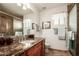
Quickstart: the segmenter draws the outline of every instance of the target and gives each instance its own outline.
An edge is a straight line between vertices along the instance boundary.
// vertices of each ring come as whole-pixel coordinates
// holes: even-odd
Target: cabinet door
[[[34,50],[33,46],[31,49],[30,47],[30,49],[25,51],[24,54],[26,56],[33,56]]]
[[[0,26],[1,33],[7,32],[6,31],[6,23],[5,16],[2,16],[1,14],[1,20],[0,18],[1,22],[1,28]]]
[[[41,48],[40,44],[37,48],[36,46],[33,54],[35,55],[33,56],[40,56],[41,54]]]
[[[28,50],[24,52],[24,55],[31,56],[40,56],[41,54],[41,43],[39,43],[37,44]]]
[[[0,13],[0,33],[8,33],[13,31],[13,22],[12,17],[8,16],[4,14]]]
[[[6,25],[6,32],[12,32],[13,30],[13,20],[11,18],[7,18]]]

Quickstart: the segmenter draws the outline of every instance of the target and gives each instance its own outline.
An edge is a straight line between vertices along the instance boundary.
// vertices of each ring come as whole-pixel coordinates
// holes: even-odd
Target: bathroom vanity
[[[18,43],[13,44],[6,46],[0,47],[0,56],[44,56],[45,54],[45,42],[44,38],[34,38],[34,40],[25,40]]]

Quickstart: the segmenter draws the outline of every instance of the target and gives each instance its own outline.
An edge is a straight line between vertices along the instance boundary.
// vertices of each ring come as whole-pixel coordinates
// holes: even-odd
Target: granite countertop
[[[21,53],[24,52],[24,51],[29,49],[44,39],[42,38],[34,38],[34,40],[25,40],[19,43],[16,43],[8,46],[0,47],[0,56],[17,56]]]

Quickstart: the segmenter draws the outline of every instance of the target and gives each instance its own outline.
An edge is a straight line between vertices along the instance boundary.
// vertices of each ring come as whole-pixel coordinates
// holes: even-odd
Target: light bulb
[[[26,10],[26,6],[24,5],[23,4],[23,9]]]
[[[31,8],[29,3],[25,4],[27,5],[27,8]]]

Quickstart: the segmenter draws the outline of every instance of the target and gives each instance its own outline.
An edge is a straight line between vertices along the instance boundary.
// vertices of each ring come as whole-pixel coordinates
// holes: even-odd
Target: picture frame
[[[35,23],[32,23],[32,28],[34,31],[36,24]]]
[[[51,22],[49,21],[45,21],[47,22],[42,22],[42,29],[51,29]]]
[[[58,28],[53,28],[54,30],[54,34],[57,35],[58,35]]]

